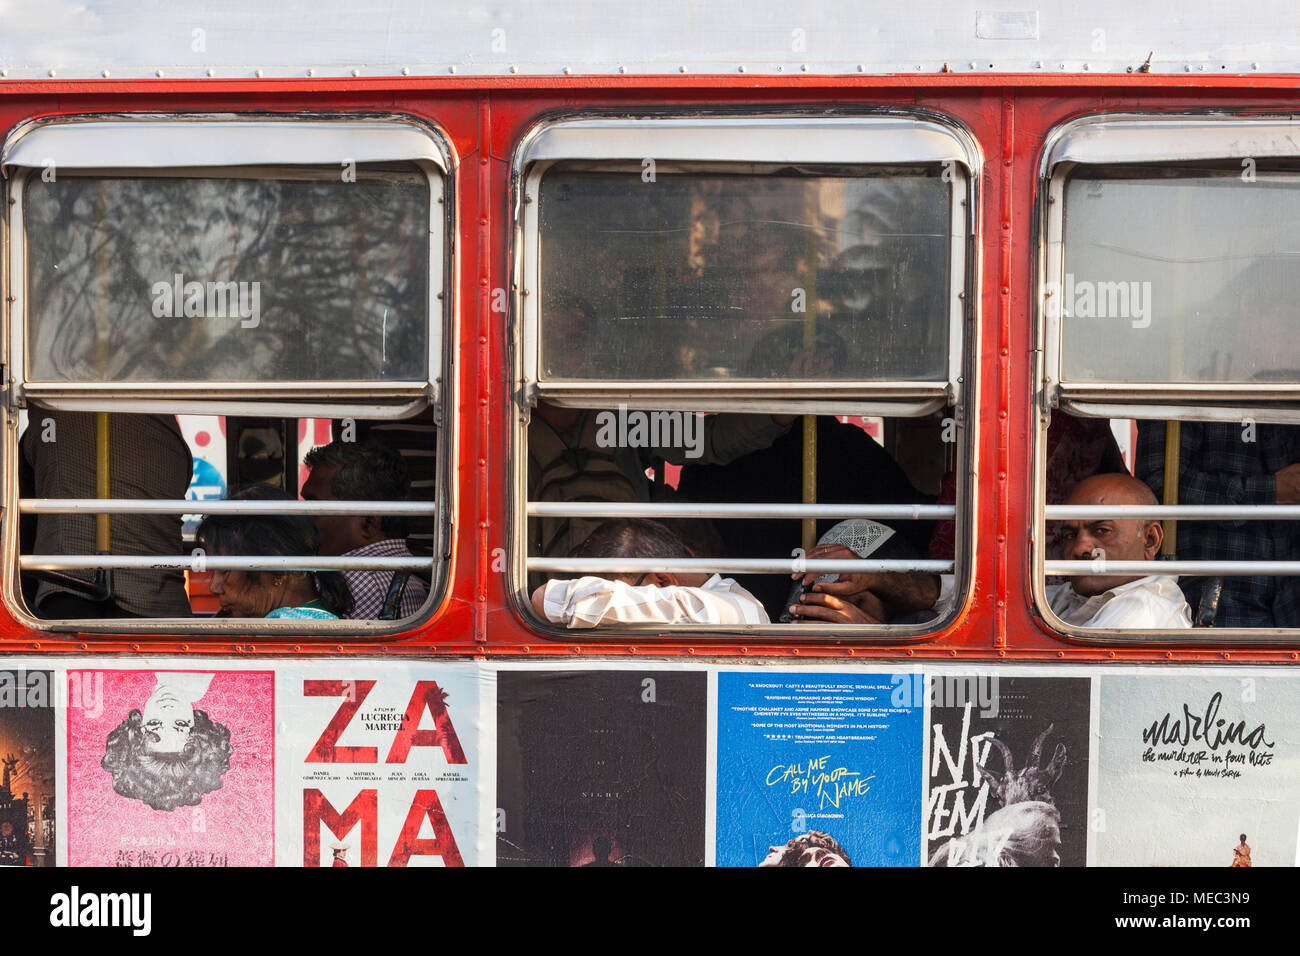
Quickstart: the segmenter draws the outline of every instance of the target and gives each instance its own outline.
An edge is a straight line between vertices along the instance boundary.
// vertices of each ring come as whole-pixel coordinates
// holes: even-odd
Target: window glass
[[[744,173],[656,171],[596,172],[561,166],[544,174],[540,190],[541,380],[810,380],[943,381],[947,376],[950,322],[951,184],[943,181],[940,167],[861,167],[821,170],[815,176],[790,167],[752,167]]]
[[[1250,168],[1230,170],[1085,167],[1073,174],[1065,186],[1064,266],[1057,303],[1047,302],[1062,318],[1062,381],[1076,383],[1241,383],[1300,382],[1300,178],[1300,173]]]
[[[279,170],[255,177],[72,176],[61,173],[51,182],[33,174],[24,191],[28,380],[40,382],[101,383],[208,381],[424,381],[428,375],[429,184],[425,174],[411,165],[357,168],[355,181],[344,181],[337,171]]]

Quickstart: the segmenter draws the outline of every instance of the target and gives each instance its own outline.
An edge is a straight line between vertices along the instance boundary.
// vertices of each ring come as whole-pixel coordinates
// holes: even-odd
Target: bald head
[[[1104,515],[1094,519],[1065,521],[1060,524],[1063,558],[1096,562],[1115,561],[1153,561],[1163,542],[1163,529],[1159,522],[1145,519],[1127,519],[1109,518]],[[1071,505],[1157,505],[1158,501],[1146,484],[1127,474],[1115,473],[1094,476],[1083,480],[1074,489],[1065,503]],[[1080,595],[1091,596],[1137,579],[1142,575],[1121,576],[1093,574],[1070,577],[1072,586]],[[1105,565],[1099,562],[1098,571]]]
[[[1145,483],[1125,473],[1113,473],[1092,476],[1081,481],[1073,490],[1065,503],[1073,505],[1157,505],[1158,501],[1153,493]]]

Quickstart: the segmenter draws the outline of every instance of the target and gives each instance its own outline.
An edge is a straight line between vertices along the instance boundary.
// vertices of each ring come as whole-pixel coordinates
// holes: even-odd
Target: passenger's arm
[[[761,605],[729,593],[722,593],[694,587],[645,585],[634,587],[622,581],[589,576],[573,580],[552,580],[534,592],[532,604],[547,620],[573,628],[586,628],[619,623],[631,624],[646,623],[671,625],[688,624],[736,625],[768,623],[760,617]]]
[[[707,464],[724,465],[753,452],[765,449],[784,433],[794,417],[754,414],[724,413],[695,420],[693,427],[697,429],[694,442],[684,440],[681,446],[663,446],[652,449],[652,455],[674,464]]]
[[[814,591],[854,600],[856,596],[865,593],[873,594],[883,602],[892,614],[931,609],[937,601],[941,591],[939,575],[917,572],[841,573],[835,582],[815,582],[817,574],[809,572],[803,579]],[[818,545],[807,554],[808,559],[857,560],[857,555],[842,545]]]

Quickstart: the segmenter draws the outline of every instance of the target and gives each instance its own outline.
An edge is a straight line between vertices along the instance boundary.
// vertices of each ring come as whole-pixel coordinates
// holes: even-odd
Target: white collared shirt
[[[646,585],[634,587],[622,581],[586,576],[576,579],[548,581],[544,594],[544,612],[547,620],[573,628],[586,628],[619,623],[742,625],[770,623],[767,613],[757,599],[733,580],[715,574],[699,587]]]
[[[1118,628],[1144,630],[1191,628],[1191,611],[1175,576],[1146,576],[1089,597],[1078,594],[1069,582],[1047,588],[1051,609],[1064,621],[1074,625],[1099,628]]]

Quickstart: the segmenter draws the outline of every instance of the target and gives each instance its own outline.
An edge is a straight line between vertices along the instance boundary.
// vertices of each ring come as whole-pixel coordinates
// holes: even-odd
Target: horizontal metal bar
[[[728,559],[688,558],[664,559],[626,558],[553,558],[529,557],[527,564],[530,571],[557,573],[636,573],[662,571],[693,573],[836,573],[905,573],[916,572],[938,574],[953,572],[953,562],[942,560],[848,560],[777,558]]]
[[[1046,511],[1047,520],[1085,520],[1091,518],[1134,519],[1147,517],[1155,519],[1210,520],[1300,520],[1300,505],[1047,505]]]
[[[25,499],[18,502],[20,512],[30,514],[194,514],[210,515],[231,514],[264,515],[349,515],[418,516],[437,515],[437,503],[425,501],[301,501],[297,500],[269,501],[213,499],[209,500],[96,499]]]
[[[680,518],[883,518],[897,520],[935,520],[955,517],[956,510],[954,505],[868,504],[790,504],[768,503],[725,504],[681,502],[626,503],[556,502],[528,502],[527,513],[533,517],[572,517],[603,518],[624,517],[657,518],[661,517]]]
[[[1078,560],[1054,560],[1045,562],[1045,572],[1050,575],[1101,575],[1216,576],[1300,576],[1300,561],[1120,561],[1082,559]]]
[[[23,555],[18,559],[21,570],[80,570],[95,569],[118,570],[188,570],[198,572],[220,570],[403,570],[416,571],[433,569],[435,561],[428,557],[265,556],[255,557],[221,556],[206,554],[183,556],[67,555]]]
[[[58,411],[79,412],[109,411],[138,414],[163,414],[222,415],[244,417],[270,417],[388,420],[405,419],[438,401],[436,390],[428,399],[423,397],[399,404],[364,403],[361,399],[348,403],[315,401],[306,399],[299,401],[260,399],[213,398],[171,399],[88,397],[59,398],[41,396],[37,406]]]

